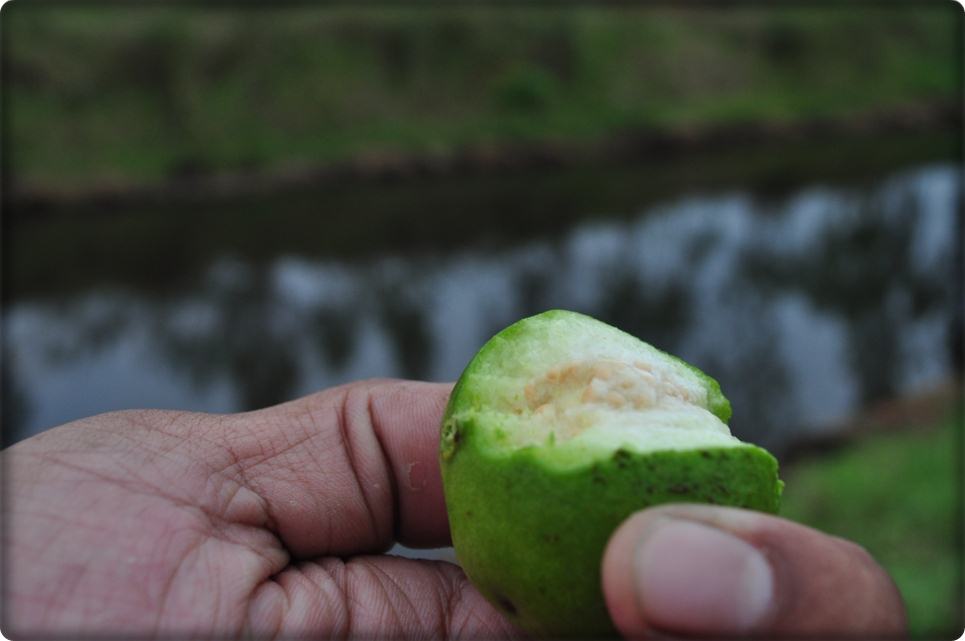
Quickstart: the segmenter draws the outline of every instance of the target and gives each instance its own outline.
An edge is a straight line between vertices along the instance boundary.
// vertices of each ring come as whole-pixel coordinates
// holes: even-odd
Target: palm
[[[415,545],[443,545],[448,534],[434,454],[437,420],[448,389],[444,386],[374,384],[351,391],[335,390],[269,410],[230,417],[158,412],[122,413],[90,423],[83,430],[72,424],[27,441],[5,452],[8,475],[8,580],[4,587],[14,629],[24,632],[43,631],[211,636],[255,635],[488,637],[509,635],[513,631],[470,585],[459,568],[448,563],[411,560],[378,555],[396,539]]]

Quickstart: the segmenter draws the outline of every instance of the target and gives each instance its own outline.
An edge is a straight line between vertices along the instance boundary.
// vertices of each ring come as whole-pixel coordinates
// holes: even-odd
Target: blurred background
[[[954,3],[841,4],[769,8],[754,4],[711,7],[469,4],[465,6],[209,7],[35,2],[7,4],[3,12],[3,201],[2,416],[4,445],[73,419],[116,408],[159,407],[225,412],[256,408],[365,376],[453,380],[488,336],[521,317],[555,307],[587,312],[697,365],[718,379],[734,407],[733,432],[776,452],[787,480],[785,515],[862,543],[891,571],[908,602],[914,636],[935,637],[962,630],[961,427],[963,223],[961,95],[962,13]]]

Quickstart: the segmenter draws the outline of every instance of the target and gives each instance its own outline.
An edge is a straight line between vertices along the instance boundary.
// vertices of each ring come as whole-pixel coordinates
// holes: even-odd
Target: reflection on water
[[[961,208],[961,186],[954,165],[934,165],[907,171],[861,189],[808,187],[778,199],[731,192],[666,201],[630,217],[596,217],[561,234],[508,247],[390,255],[359,263],[281,256],[263,266],[223,256],[213,261],[193,286],[161,296],[119,289],[86,291],[55,303],[23,300],[5,309],[3,394],[8,441],[80,416],[124,407],[163,407],[223,411],[259,407],[342,382],[372,376],[452,380],[489,335],[518,318],[557,306],[595,315],[696,364],[718,378],[734,406],[734,433],[778,449],[796,431],[828,427],[868,400],[930,384],[950,373],[957,241],[954,231]]]

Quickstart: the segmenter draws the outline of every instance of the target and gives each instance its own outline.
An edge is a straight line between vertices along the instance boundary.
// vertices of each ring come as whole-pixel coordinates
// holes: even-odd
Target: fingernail
[[[638,546],[634,559],[634,575],[638,601],[643,616],[649,625],[659,629],[695,633],[739,634],[753,629],[769,612],[772,606],[774,582],[771,567],[761,552],[752,545],[727,532],[696,522],[662,518],[650,528]]]

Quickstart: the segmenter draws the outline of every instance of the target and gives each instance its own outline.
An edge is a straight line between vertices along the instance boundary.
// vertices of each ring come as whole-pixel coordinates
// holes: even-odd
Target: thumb
[[[611,616],[619,630],[627,637],[674,634],[704,635],[851,636],[898,637],[906,632],[904,604],[892,580],[863,549],[852,543],[774,516],[744,510],[702,505],[673,505],[648,509],[627,519],[610,540],[603,560],[603,586]]]

